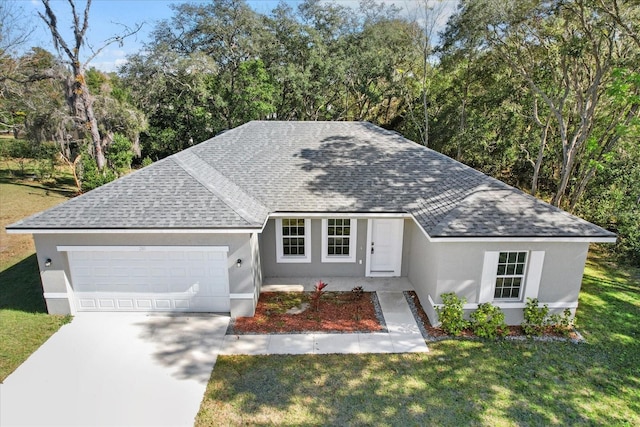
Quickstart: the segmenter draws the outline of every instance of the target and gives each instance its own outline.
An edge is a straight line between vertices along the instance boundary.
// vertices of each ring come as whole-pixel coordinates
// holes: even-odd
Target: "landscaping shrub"
[[[329,285],[328,284],[320,280],[315,286],[314,288],[314,292],[311,294],[310,299],[311,305],[315,311],[318,311],[319,307],[320,299],[324,293],[324,288]]]
[[[567,308],[563,312],[563,314],[554,314],[550,316],[549,323],[553,331],[563,335],[568,336],[575,325],[575,319],[571,319],[571,310]]]
[[[526,336],[538,336],[544,333],[547,328],[551,328],[553,332],[561,334],[565,336],[569,334],[574,323],[571,318],[571,310],[565,309],[562,314],[557,314],[549,315],[549,309],[547,305],[539,307],[539,302],[537,298],[533,299],[527,298],[526,306],[524,310],[524,320],[521,325]]]
[[[477,310],[471,313],[471,327],[474,333],[479,337],[483,338],[494,339],[500,336],[505,336],[507,332],[507,326],[504,320],[504,314],[499,307],[493,305],[487,302],[479,305]]]
[[[466,301],[466,299],[458,297],[455,293],[445,293],[440,296],[443,302],[442,307],[435,307],[442,329],[447,333],[451,335],[458,336],[464,329],[468,327],[468,323],[463,316],[464,315],[463,306]]]
[[[542,334],[547,324],[549,309],[546,303],[543,307],[539,307],[539,302],[537,298],[528,298],[523,312],[524,314],[524,320],[521,324],[524,332],[527,336],[538,335]]]

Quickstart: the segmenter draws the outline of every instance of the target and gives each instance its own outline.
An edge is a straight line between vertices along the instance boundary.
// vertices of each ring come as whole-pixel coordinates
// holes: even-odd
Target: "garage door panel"
[[[123,299],[119,298],[115,300],[117,301],[116,302],[118,309],[123,310],[130,310],[134,308],[135,307],[134,302],[132,299]]]
[[[92,299],[80,298],[78,298],[78,309],[96,309],[97,307],[96,300]]]
[[[176,311],[225,312],[229,311],[229,297],[227,263],[227,254],[223,251],[205,251],[193,248],[181,251],[159,251],[141,250],[68,252],[73,288],[76,295],[78,311]]]
[[[114,300],[112,299],[99,299],[98,302],[98,307],[103,310],[111,310],[115,309],[116,305]]]
[[[155,307],[153,307],[157,310],[169,310],[172,308],[171,301],[172,300],[166,299],[157,298],[154,302],[155,302]]]
[[[138,298],[135,300],[136,306],[136,308],[143,311],[149,311],[153,308],[153,304],[151,299]]]

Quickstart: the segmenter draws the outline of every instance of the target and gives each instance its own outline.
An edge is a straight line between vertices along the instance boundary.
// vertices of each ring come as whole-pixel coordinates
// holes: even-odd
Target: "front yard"
[[[220,356],[213,372],[196,421],[198,426],[250,424],[359,425],[640,425],[640,269],[622,268],[596,253],[591,254],[585,274],[578,313],[578,327],[587,343],[447,340],[429,343],[430,353],[393,355],[253,356]],[[31,235],[7,235],[2,228],[0,237],[0,383],[70,317],[46,315]],[[65,196],[31,182],[17,180],[6,174],[7,168],[4,163],[0,167],[0,225],[4,226],[28,215],[64,201]]]
[[[66,201],[67,187],[47,188],[34,181],[22,180],[17,177],[17,162],[4,160],[0,164],[0,326],[0,383],[12,372],[61,326],[71,319],[67,316],[51,316],[47,314],[42,292],[35,251],[31,235],[8,235],[3,227],[24,217]]]
[[[224,424],[385,425],[640,425],[640,269],[623,269],[592,253],[585,274],[578,313],[578,326],[588,343],[485,341],[451,340],[429,343],[430,354],[376,355],[282,356],[219,356],[195,424],[201,426]]]

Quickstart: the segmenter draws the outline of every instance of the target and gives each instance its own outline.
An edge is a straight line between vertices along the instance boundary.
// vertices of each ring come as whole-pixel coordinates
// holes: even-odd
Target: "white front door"
[[[367,243],[368,247],[366,276],[401,276],[401,271],[404,219],[368,219],[368,234]]]

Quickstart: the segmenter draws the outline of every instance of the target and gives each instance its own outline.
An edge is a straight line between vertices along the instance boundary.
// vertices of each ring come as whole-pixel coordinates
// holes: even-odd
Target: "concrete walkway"
[[[73,426],[99,425],[110,426],[183,426],[192,425],[218,354],[232,355],[368,353],[428,352],[427,347],[402,292],[377,290],[377,294],[388,329],[385,333],[247,335],[225,335],[229,320],[227,316],[203,315],[150,315],[131,313],[81,313],[69,324],[64,326],[46,342],[0,385],[0,426],[46,425]]]
[[[388,332],[372,333],[356,333],[334,334],[319,333],[299,334],[243,335],[225,335],[220,354],[227,355],[310,354],[327,354],[386,353],[429,352],[427,347],[404,296],[401,291],[376,291],[386,323]]]

